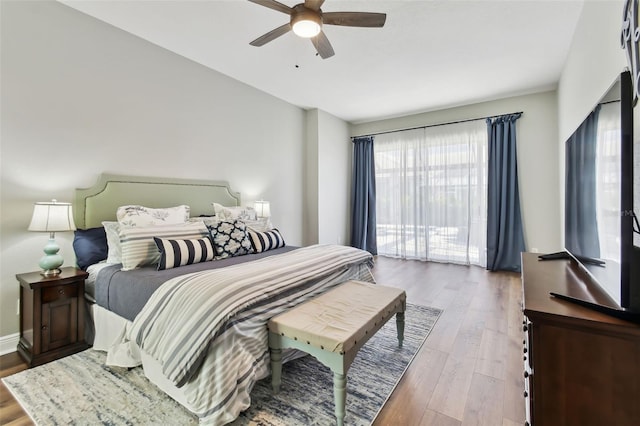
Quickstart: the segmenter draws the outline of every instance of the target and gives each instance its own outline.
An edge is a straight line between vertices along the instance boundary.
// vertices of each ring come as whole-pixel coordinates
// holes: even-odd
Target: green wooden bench
[[[282,372],[282,349],[293,348],[303,351],[313,356],[333,371],[335,412],[338,426],[344,423],[346,395],[346,378],[347,372],[359,349],[395,314],[399,346],[402,347],[404,332],[404,314],[406,307],[406,294],[403,290],[359,281],[348,281],[325,293],[271,319],[268,323],[272,373],[272,384],[274,392],[279,392]]]

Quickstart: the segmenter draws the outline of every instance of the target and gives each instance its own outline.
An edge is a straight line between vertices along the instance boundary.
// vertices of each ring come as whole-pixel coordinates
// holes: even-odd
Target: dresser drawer
[[[50,287],[42,290],[42,303],[49,303],[53,301],[65,298],[73,298],[78,296],[78,285],[61,285],[60,286]]]
[[[523,345],[524,382],[525,414],[525,426],[533,426],[533,403],[534,399],[533,392],[533,369],[531,345],[532,339],[532,333],[533,325],[525,315],[523,321],[523,330],[524,334]]]

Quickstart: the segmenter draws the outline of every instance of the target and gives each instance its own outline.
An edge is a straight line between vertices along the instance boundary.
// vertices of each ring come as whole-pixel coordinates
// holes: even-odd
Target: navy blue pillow
[[[76,230],[73,243],[73,247],[76,255],[77,263],[78,267],[84,270],[91,265],[107,259],[108,249],[106,234],[104,227],[97,227],[84,230],[80,229]]]

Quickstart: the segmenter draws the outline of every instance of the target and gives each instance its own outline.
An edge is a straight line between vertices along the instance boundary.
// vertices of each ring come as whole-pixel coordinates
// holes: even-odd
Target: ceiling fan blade
[[[307,8],[317,11],[320,9],[325,0],[305,0],[304,5]]]
[[[359,27],[380,27],[384,26],[386,19],[386,14],[382,13],[356,12],[329,12],[322,15],[323,24]]]
[[[291,28],[290,23],[285,23],[287,24],[282,25],[250,42],[250,45],[257,46],[261,46],[287,33]]]
[[[318,35],[310,39],[311,40],[318,53],[322,58],[322,59],[326,59],[334,55],[335,53],[328,39],[322,30]]]
[[[286,14],[290,14],[291,12],[291,8],[275,0],[249,0],[249,1],[263,6],[272,9]]]

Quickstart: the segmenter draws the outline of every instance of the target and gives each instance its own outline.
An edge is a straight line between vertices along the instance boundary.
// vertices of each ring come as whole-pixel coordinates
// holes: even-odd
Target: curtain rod
[[[515,112],[506,114],[496,115],[470,119],[461,120],[455,121],[415,127],[402,129],[392,130],[373,133],[358,135],[351,137],[352,141],[356,138],[361,137],[372,136],[397,132],[435,127],[446,125],[456,124],[474,121],[490,119],[495,118],[506,115],[523,114],[520,110],[519,112]]]
[[[618,99],[616,100],[607,101],[603,102],[601,102],[597,105],[603,105],[619,102],[620,102],[622,101]]]

